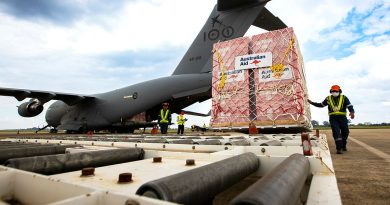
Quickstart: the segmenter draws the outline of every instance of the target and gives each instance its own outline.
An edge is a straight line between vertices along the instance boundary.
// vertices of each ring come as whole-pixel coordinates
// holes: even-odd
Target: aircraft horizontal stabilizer
[[[277,17],[272,14],[269,10],[264,7],[253,23],[253,25],[266,30],[269,31],[281,29],[288,27],[285,25],[283,21],[282,21]]]
[[[21,101],[27,98],[35,98],[39,100],[44,103],[49,101],[52,100],[60,100],[64,102],[69,105],[73,105],[78,103],[86,99],[92,99],[96,97],[83,95],[73,94],[61,93],[57,92],[45,91],[30,90],[24,89],[2,88],[0,88],[0,95],[7,96],[12,96],[16,98],[17,100]]]
[[[224,11],[237,8],[244,6],[249,6],[247,5],[253,6],[257,5],[264,4],[270,1],[271,0],[218,0],[217,6],[217,10],[220,11]]]
[[[189,111],[183,110],[184,113],[189,115],[198,116],[206,117],[211,115],[211,110],[206,114],[200,113]]]

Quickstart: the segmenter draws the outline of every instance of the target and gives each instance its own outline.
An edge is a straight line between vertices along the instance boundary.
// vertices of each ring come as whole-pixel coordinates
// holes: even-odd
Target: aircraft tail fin
[[[218,2],[190,47],[185,54],[176,68],[172,75],[199,73],[206,73],[211,72],[212,66],[212,52],[213,44],[219,42],[241,37],[245,34],[251,25],[258,26],[262,28],[279,28],[283,23],[279,20],[278,22],[275,18],[267,9],[263,12],[265,4],[270,0],[218,0]],[[262,17],[267,17],[264,21]],[[278,24],[271,22],[276,21]]]
[[[252,25],[253,25],[268,31],[276,30],[280,29],[287,28],[287,25],[281,20],[277,17],[272,14],[268,9],[264,7],[263,9],[255,20]]]

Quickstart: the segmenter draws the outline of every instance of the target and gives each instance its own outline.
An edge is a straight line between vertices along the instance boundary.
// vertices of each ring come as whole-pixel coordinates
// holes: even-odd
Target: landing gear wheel
[[[58,133],[58,130],[54,128],[52,128],[51,130],[50,128],[50,133]]]

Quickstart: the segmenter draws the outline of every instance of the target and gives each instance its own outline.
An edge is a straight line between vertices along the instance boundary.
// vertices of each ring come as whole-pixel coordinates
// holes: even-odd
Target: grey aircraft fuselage
[[[45,91],[39,91],[24,89],[0,88],[0,95],[13,96],[21,101],[27,98],[31,98],[30,102],[22,103],[18,108],[19,115],[26,117],[32,117],[38,115],[43,109],[43,104],[51,100],[58,100],[49,107],[46,113],[46,120],[49,126],[58,129],[73,131],[81,131],[110,129],[118,125],[125,125],[126,120],[135,115],[145,112],[147,122],[157,119],[162,102],[169,102],[171,112],[177,113],[184,108],[196,102],[200,102],[211,98],[211,94],[213,55],[213,43],[241,37],[245,34],[251,25],[257,26],[266,30],[273,30],[285,28],[285,24],[264,7],[269,0],[218,0],[217,4],[212,11],[210,16],[171,76],[164,77],[136,84],[104,93],[91,95],[70,94]]]
[[[210,85],[211,73],[205,73],[203,74],[187,74],[165,77],[143,82],[105,93],[93,95],[94,99],[89,102],[80,103],[73,106],[69,106],[61,101],[54,102],[48,109],[46,113],[46,120],[48,124],[54,127],[62,125],[70,125],[70,127],[63,127],[63,129],[72,130],[74,126],[87,126],[87,129],[94,129],[109,128],[113,123],[145,111],[145,108],[151,108],[156,106],[156,102],[163,102],[169,100],[173,94],[179,93],[184,93],[190,90],[195,90],[202,87],[206,88]]]

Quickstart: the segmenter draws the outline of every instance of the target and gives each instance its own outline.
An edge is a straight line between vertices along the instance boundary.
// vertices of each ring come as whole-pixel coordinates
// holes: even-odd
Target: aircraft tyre
[[[58,133],[58,130],[54,128],[52,129],[50,129],[50,133]]]

